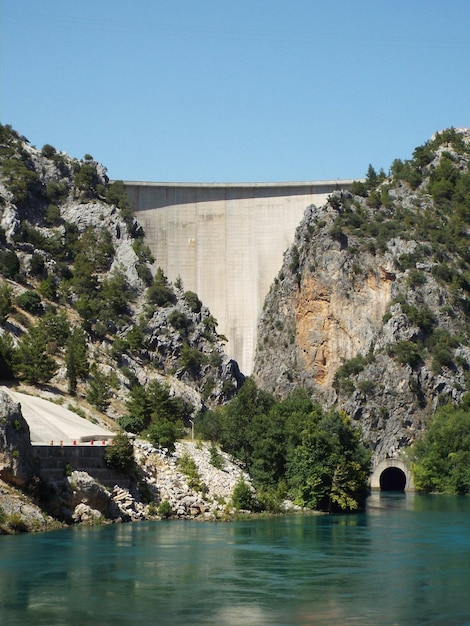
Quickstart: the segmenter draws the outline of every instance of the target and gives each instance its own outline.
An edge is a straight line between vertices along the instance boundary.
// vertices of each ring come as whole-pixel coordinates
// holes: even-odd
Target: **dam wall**
[[[161,267],[171,283],[180,277],[185,290],[195,291],[218,321],[218,332],[227,337],[226,352],[238,362],[242,372],[248,375],[252,372],[257,336],[257,325],[265,297],[282,264],[284,253],[293,242],[294,234],[306,208],[312,204],[320,206],[334,190],[350,188],[352,180],[292,183],[252,183],[214,184],[125,182],[126,189],[134,209],[134,214],[145,229],[146,241],[155,257],[156,267]]]

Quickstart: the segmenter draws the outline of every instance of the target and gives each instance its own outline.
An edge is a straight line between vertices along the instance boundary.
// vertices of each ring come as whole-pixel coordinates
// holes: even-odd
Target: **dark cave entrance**
[[[384,470],[380,476],[380,487],[381,491],[404,491],[406,484],[406,476],[404,472],[400,468],[394,467],[389,467]]]

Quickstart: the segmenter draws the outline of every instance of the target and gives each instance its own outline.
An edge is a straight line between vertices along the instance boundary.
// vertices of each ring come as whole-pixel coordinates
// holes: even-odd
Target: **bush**
[[[225,466],[225,462],[223,457],[220,453],[216,446],[212,442],[210,449],[210,463],[215,469],[223,470]]]
[[[406,364],[413,368],[417,366],[422,360],[421,354],[417,345],[410,341],[404,340],[389,347],[389,354],[394,357],[397,361],[403,365]]]
[[[0,285],[0,325],[4,326],[12,309],[12,289],[7,283],[3,282]]]
[[[147,289],[147,300],[149,304],[161,307],[165,307],[175,303],[176,301],[176,296],[165,275],[162,269],[158,268],[152,285]]]
[[[122,473],[129,473],[133,470],[135,466],[133,444],[123,432],[116,435],[112,444],[106,447],[105,454],[105,461],[108,467]]]
[[[157,511],[159,516],[164,519],[167,519],[172,516],[173,512],[170,502],[167,500],[163,500],[159,505]]]
[[[93,377],[90,382],[86,396],[87,401],[94,406],[100,411],[105,411],[108,407],[110,403],[110,390],[108,377],[98,370],[96,368],[93,373]]]
[[[4,251],[0,251],[0,273],[7,278],[13,279],[17,279],[20,271],[20,263],[18,258],[15,252],[6,250]]]
[[[181,350],[180,359],[180,363],[183,368],[190,372],[193,376],[197,376],[199,373],[200,367],[207,362],[207,357],[201,351],[196,348],[192,348],[186,343],[184,343]]]
[[[242,477],[235,486],[232,495],[232,503],[234,507],[238,510],[244,510],[251,511],[255,510],[256,506],[256,502],[253,495],[250,487]]]
[[[31,275],[35,276],[39,276],[43,275],[45,268],[44,258],[41,254],[35,253],[31,256],[30,266],[29,270]]]
[[[197,466],[193,458],[186,452],[177,460],[177,466],[180,470],[185,476],[187,480],[188,486],[192,489],[196,491],[203,491],[204,487],[201,481],[200,475],[198,471]]]
[[[183,430],[182,425],[178,424],[167,419],[160,419],[157,421],[152,422],[147,431],[147,438],[154,446],[166,448],[172,453],[175,449],[175,443],[183,434]]]
[[[48,226],[53,226],[57,225],[60,221],[61,217],[60,208],[54,204],[50,204],[46,209],[44,215],[44,220]]]
[[[202,303],[195,292],[189,291],[184,292],[184,297],[188,306],[193,313],[198,313],[201,311]]]
[[[24,310],[32,314],[37,315],[41,314],[44,310],[42,304],[40,296],[34,291],[26,291],[19,296],[16,301],[18,305]]]
[[[177,310],[173,310],[168,317],[169,323],[177,330],[182,337],[187,337],[188,333],[192,326],[192,321],[182,312]]]

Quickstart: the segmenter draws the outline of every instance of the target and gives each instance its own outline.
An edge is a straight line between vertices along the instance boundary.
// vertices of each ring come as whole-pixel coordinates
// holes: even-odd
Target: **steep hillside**
[[[450,129],[437,134],[424,145],[416,149],[409,161],[394,161],[388,177],[370,167],[365,182],[357,182],[351,192],[334,193],[324,207],[308,207],[291,248],[286,253],[283,266],[268,295],[260,321],[254,378],[263,389],[284,398],[298,384],[307,387],[322,404],[344,409],[361,428],[373,451],[375,464],[413,442],[439,404],[450,401],[458,402],[468,390],[470,363],[470,130]]]
[[[224,354],[224,337],[217,334],[217,322],[195,293],[186,291],[180,281],[171,285],[160,269],[155,267],[141,227],[132,215],[123,184],[118,182],[110,184],[104,168],[88,154],[81,160],[73,159],[48,144],[38,151],[8,125],[0,127],[0,379],[37,386],[46,385],[87,402],[91,413],[98,411],[118,421],[129,430],[143,430],[158,421],[174,422],[180,426],[206,407],[223,403],[233,396],[243,379],[236,364]],[[136,389],[146,390],[152,382],[153,397],[148,399],[145,415],[136,415]]]

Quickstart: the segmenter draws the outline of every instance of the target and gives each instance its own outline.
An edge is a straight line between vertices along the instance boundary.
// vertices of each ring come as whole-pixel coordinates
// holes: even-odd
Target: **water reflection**
[[[352,516],[301,516],[220,524],[189,522],[144,523],[65,531],[50,534],[0,538],[0,624],[79,626],[93,622],[105,626],[152,624],[162,626],[192,623],[225,625],[242,624],[461,624],[470,619],[467,597],[470,580],[470,500],[424,497],[413,493],[372,493],[366,513]]]

